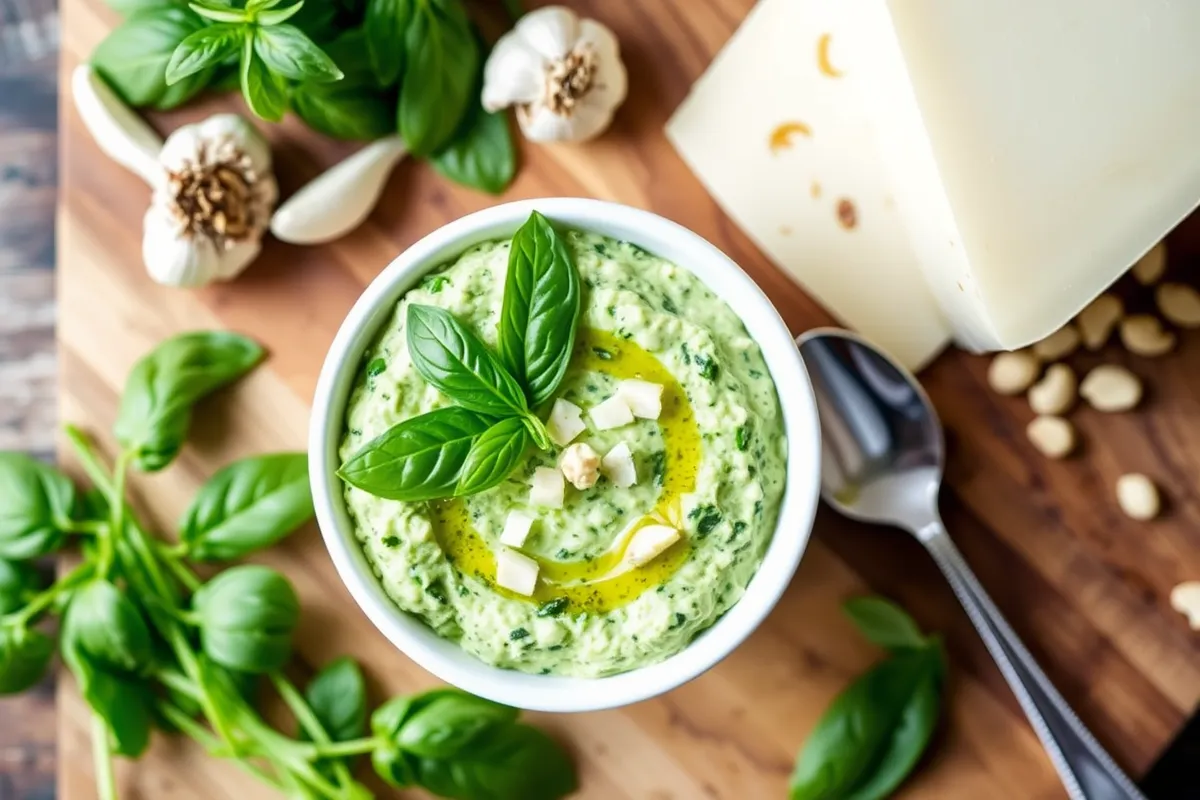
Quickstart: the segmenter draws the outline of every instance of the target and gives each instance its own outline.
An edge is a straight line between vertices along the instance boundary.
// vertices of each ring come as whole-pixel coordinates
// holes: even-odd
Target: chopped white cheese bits
[[[502,548],[497,555],[497,565],[496,582],[501,587],[525,596],[531,596],[535,591],[539,568],[536,561],[525,555],[508,548]]]
[[[575,443],[566,448],[560,459],[559,466],[564,478],[572,484],[576,489],[585,490],[594,486],[600,475],[601,459],[594,449],[586,443]]]
[[[635,567],[644,565],[652,560],[680,539],[680,532],[675,528],[665,525],[654,524],[640,528],[635,532],[624,553],[624,561]]]
[[[505,525],[500,537],[500,542],[508,547],[519,548],[525,544],[534,521],[534,517],[522,511],[510,511],[506,519]]]
[[[568,444],[587,428],[582,419],[582,410],[579,406],[560,398],[555,400],[546,424],[547,430],[551,440],[558,446],[564,446]]]
[[[622,399],[636,418],[655,420],[661,416],[663,385],[636,379],[628,379],[618,384],[616,396]]]
[[[603,458],[601,462],[601,470],[616,488],[627,488],[637,483],[636,467],[628,443],[622,442],[612,448]]]
[[[546,467],[537,467],[531,480],[530,503],[534,505],[552,508],[562,508],[565,488],[562,473],[557,469]]]
[[[633,412],[623,398],[619,394],[615,394],[591,409],[590,416],[598,429],[607,430],[630,424],[634,421]]]

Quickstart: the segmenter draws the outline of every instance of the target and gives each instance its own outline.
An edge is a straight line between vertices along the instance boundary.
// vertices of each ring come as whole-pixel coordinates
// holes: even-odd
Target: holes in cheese
[[[522,595],[531,596],[535,590],[539,568],[537,562],[527,556],[508,548],[501,548],[496,559],[497,564],[496,583],[501,587]]]
[[[504,528],[500,537],[500,542],[508,547],[519,548],[525,544],[534,521],[534,517],[522,511],[510,511],[507,516]]]
[[[582,419],[582,410],[579,406],[560,398],[555,400],[546,424],[547,431],[551,439],[556,445],[565,446],[586,429],[586,425]]]
[[[655,420],[661,416],[663,385],[637,379],[629,379],[619,382],[617,389],[616,396],[622,399],[636,418]]]
[[[612,448],[601,460],[601,471],[617,488],[627,488],[637,483],[636,467],[632,457],[631,451],[627,443],[621,442]]]
[[[531,480],[530,503],[534,505],[552,508],[562,508],[565,488],[563,475],[558,469],[546,467],[536,468]]]
[[[635,532],[625,551],[624,560],[634,567],[645,565],[680,539],[680,532],[673,527],[655,524],[643,527]]]
[[[590,416],[598,429],[607,430],[630,424],[634,421],[634,414],[623,398],[618,393],[614,395],[591,409]]]

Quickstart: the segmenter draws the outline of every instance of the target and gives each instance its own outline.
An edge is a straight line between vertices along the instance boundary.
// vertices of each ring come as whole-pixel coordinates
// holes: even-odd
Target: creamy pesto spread
[[[557,394],[587,411],[612,395],[619,380],[636,377],[665,385],[662,417],[602,432],[591,427],[577,438],[602,454],[623,440],[633,450],[638,483],[623,490],[602,479],[594,488],[579,492],[568,485],[563,509],[534,508],[528,504],[529,478],[537,466],[555,466],[558,453],[530,449],[525,462],[499,487],[464,499],[417,504],[386,500],[347,486],[345,497],[360,543],[387,593],[399,606],[485,662],[532,673],[583,676],[613,674],[662,660],[677,652],[739,600],[761,561],[775,524],[785,476],[786,445],[775,387],[759,350],[733,311],[688,271],[628,243],[572,231],[565,235],[583,282],[583,311],[571,366]],[[408,292],[364,359],[362,372],[350,399],[340,455],[345,460],[390,426],[449,402],[417,375],[406,348],[403,320],[409,302],[445,307],[494,348],[510,243],[501,241],[477,245]],[[509,510],[529,511],[537,520],[523,551],[541,564],[539,587],[533,599],[513,594],[495,586],[495,551]],[[646,565],[613,576],[621,552],[609,549],[630,526],[664,519],[683,530],[683,540]]]

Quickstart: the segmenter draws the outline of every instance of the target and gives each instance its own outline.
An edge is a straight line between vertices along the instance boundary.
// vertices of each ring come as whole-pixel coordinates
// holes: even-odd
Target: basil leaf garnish
[[[285,78],[300,81],[311,80],[324,82],[337,81],[344,77],[342,72],[330,57],[296,26],[289,24],[279,24],[257,28],[254,37],[255,52],[271,71]]]
[[[513,237],[502,304],[499,341],[501,359],[510,372],[524,383],[532,405],[537,406],[551,398],[563,378],[572,354],[581,304],[579,276],[571,255],[564,241],[545,217],[535,211]]]
[[[528,408],[524,394],[513,376],[509,374],[481,340],[445,309],[421,305],[410,305],[406,317],[407,344],[415,368],[429,384],[461,406],[477,412],[496,416],[523,415]]]
[[[533,440],[522,417],[509,417],[498,422],[482,434],[474,443],[463,465],[455,492],[455,496],[467,496],[487,490],[503,482],[518,464]]]
[[[242,25],[230,23],[217,23],[199,30],[191,34],[181,41],[172,54],[165,71],[165,81],[170,85],[203,70],[217,67],[230,58],[240,53],[246,32]]]
[[[305,692],[305,697],[322,727],[333,741],[346,741],[364,736],[367,729],[367,701],[365,681],[360,666],[351,657],[341,657],[329,663],[312,679]],[[309,738],[302,729],[299,734],[302,739]]]
[[[338,470],[338,475],[349,484],[378,497],[413,502],[452,496],[458,483],[460,473],[475,440],[491,426],[492,419],[461,407],[451,406],[403,421],[366,444]]]

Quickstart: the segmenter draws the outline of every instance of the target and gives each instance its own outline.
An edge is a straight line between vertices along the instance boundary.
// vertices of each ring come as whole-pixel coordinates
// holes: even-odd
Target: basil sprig
[[[925,637],[908,614],[882,597],[863,597],[846,602],[845,610],[867,638],[890,651],[890,656],[866,672],[840,694],[818,722],[799,754],[789,787],[789,800],[881,800],[891,795],[912,770],[927,747],[937,723],[941,704],[941,691],[946,672],[945,655],[939,637]]]
[[[512,239],[499,331],[500,357],[466,326],[444,309],[416,304],[408,306],[405,322],[407,346],[415,369],[432,386],[457,405],[404,420],[366,444],[339,468],[344,481],[377,497],[412,502],[477,494],[506,481],[531,444],[547,451],[551,445],[543,423],[530,411],[548,401],[560,385],[571,356],[581,305],[578,273],[569,249],[549,221],[535,211]]]

